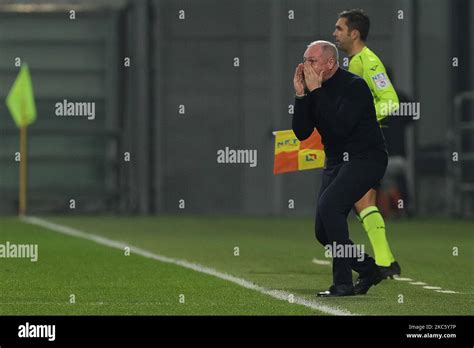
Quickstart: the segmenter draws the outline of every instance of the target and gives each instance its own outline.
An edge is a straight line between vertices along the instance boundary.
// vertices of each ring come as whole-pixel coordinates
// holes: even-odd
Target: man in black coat
[[[315,230],[317,240],[330,251],[333,259],[333,284],[327,291],[319,292],[317,296],[348,296],[356,294],[365,294],[372,285],[376,285],[382,280],[382,276],[373,258],[364,253],[364,246],[357,246],[349,238],[347,217],[353,206],[370,188],[376,187],[384,175],[387,164],[387,153],[384,139],[377,120],[371,92],[365,81],[360,77],[340,68],[338,64],[338,51],[334,44],[326,41],[315,41],[308,46],[304,54],[304,62],[297,66],[294,77],[295,105],[292,127],[295,134],[300,141],[309,138],[315,127],[320,134],[325,148],[326,165],[323,171],[320,190],[317,203]],[[352,282],[352,269],[360,274],[355,286]]]

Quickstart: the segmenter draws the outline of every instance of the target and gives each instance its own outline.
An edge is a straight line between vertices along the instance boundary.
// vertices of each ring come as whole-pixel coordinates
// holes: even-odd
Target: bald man
[[[349,238],[347,216],[354,205],[365,193],[382,179],[386,169],[388,158],[384,139],[377,121],[372,95],[365,81],[356,75],[340,68],[338,64],[338,52],[335,45],[327,41],[315,41],[308,45],[303,58],[303,62],[297,66],[294,77],[295,105],[292,127],[295,134],[300,141],[309,138],[315,127],[321,135],[326,155],[326,164],[322,174],[321,185],[317,202],[315,229],[316,238],[326,249],[331,251],[333,262],[333,283],[327,291],[318,292],[317,296],[348,296],[367,293],[370,287],[379,283],[382,279],[382,275],[373,258],[364,253],[364,247],[355,245]],[[352,269],[360,274],[354,286],[352,280]]]

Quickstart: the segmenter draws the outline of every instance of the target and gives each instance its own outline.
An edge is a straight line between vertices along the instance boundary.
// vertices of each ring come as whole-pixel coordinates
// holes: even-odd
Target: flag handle
[[[24,125],[20,127],[20,152],[19,185],[19,215],[22,216],[26,215],[26,203],[27,169],[27,127],[28,126]]]

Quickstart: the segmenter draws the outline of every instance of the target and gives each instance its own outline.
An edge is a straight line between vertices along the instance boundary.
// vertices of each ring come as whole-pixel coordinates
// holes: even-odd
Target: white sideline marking
[[[457,293],[456,291],[448,290],[435,290],[436,292],[443,293],[453,293],[451,294]]]
[[[316,258],[313,258],[312,263],[314,263],[320,265],[331,265],[331,262],[326,260],[320,260]]]
[[[427,285],[427,284],[423,282],[418,281],[416,282],[410,282],[410,284],[415,285]]]
[[[443,289],[441,287],[433,286],[423,286],[423,288],[433,290],[439,290]]]
[[[408,281],[410,282],[414,280],[410,278],[406,278],[394,276],[394,279],[400,281]]]
[[[336,315],[357,315],[339,307],[326,305],[316,301],[303,298],[282,290],[275,290],[264,288],[244,279],[240,278],[194,263],[157,254],[151,252],[131,245],[127,243],[109,239],[98,235],[87,233],[77,229],[47,221],[36,217],[20,217],[20,220],[26,223],[43,227],[50,230],[71,236],[89,240],[102,245],[122,250],[126,247],[129,247],[131,252],[144,257],[167,263],[178,265],[195,271],[213,276],[236,284],[242,287],[247,288],[283,301],[289,301],[291,294],[293,297],[292,303],[304,306],[327,314]]]

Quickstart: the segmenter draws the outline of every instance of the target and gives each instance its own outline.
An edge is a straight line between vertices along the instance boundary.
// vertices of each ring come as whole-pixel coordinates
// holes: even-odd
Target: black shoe
[[[354,291],[356,295],[366,294],[370,287],[379,283],[384,279],[382,274],[378,266],[377,266],[373,268],[373,272],[371,274],[359,276],[354,286]]]
[[[347,296],[351,296],[355,295],[354,291],[354,287],[351,285],[332,285],[329,289],[329,290],[321,292],[318,292],[316,296],[321,297],[332,297]]]
[[[378,266],[382,274],[384,279],[389,278],[393,279],[393,278],[395,275],[400,276],[401,274],[401,270],[400,266],[397,261],[395,261],[388,266],[389,267]]]

